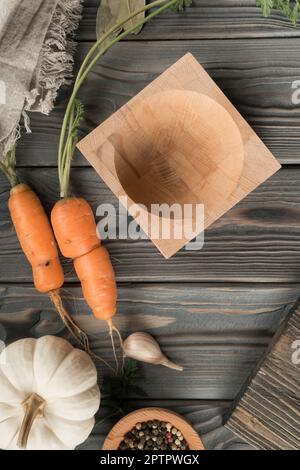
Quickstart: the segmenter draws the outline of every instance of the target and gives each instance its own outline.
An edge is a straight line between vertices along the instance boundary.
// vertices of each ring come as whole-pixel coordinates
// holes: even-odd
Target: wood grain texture
[[[167,408],[179,414],[189,421],[200,435],[207,450],[250,450],[253,448],[228,430],[222,424],[232,402],[227,401],[173,400],[135,400],[132,404],[133,409],[142,408],[146,406],[158,406]],[[113,418],[106,420],[101,425],[97,424],[107,413],[103,410],[96,418],[96,425],[92,433],[87,441],[79,447],[79,450],[100,450],[107,434],[118,419],[119,418]]]
[[[299,293],[300,287],[272,287],[228,288],[227,286],[177,285],[152,284],[140,285],[119,286],[118,313],[115,318],[115,323],[124,335],[137,331],[146,331],[155,336],[166,354],[173,360],[184,367],[184,372],[179,372],[157,366],[141,365],[139,376],[139,383],[152,399],[233,399],[261,357],[275,332],[292,307]],[[0,289],[0,339],[8,344],[18,339],[26,337],[39,337],[47,334],[61,336],[75,343],[66,330],[47,296],[39,294],[32,288],[7,286]],[[65,305],[81,328],[88,334],[93,351],[113,364],[113,359],[110,341],[105,323],[94,318],[82,297],[81,289],[76,287],[67,287],[63,291]],[[101,363],[97,363],[100,381],[103,374],[107,372]]]
[[[300,41],[296,38],[285,39],[235,40],[210,40],[178,41],[126,42],[116,45],[103,57],[90,76],[82,89],[81,97],[86,109],[86,119],[80,132],[80,138],[92,130],[128,101],[173,63],[189,51],[204,67],[229,99],[267,145],[281,163],[299,163],[300,133],[300,106],[292,104],[292,83],[296,80],[300,80]],[[66,103],[66,96],[62,93],[56,107],[49,117],[32,114],[31,122],[33,134],[22,136],[18,149],[18,163],[23,166],[56,166],[59,131]],[[81,43],[78,48],[77,63],[81,62],[91,43]],[[84,166],[89,164],[78,152],[74,160],[74,165]]]
[[[118,450],[120,445],[126,434],[130,432],[138,422],[139,423],[156,420],[163,421],[167,423],[170,423],[175,427],[182,432],[183,436],[187,442],[188,450],[204,450],[203,444],[198,434],[188,421],[178,414],[172,411],[159,407],[146,407],[141,409],[135,410],[128,414],[117,422],[106,438],[103,445],[103,450]]]
[[[264,282],[298,283],[300,278],[300,259],[299,238],[300,170],[294,167],[279,173],[224,217],[208,231],[205,250],[199,253],[183,252],[170,262],[165,262],[149,242],[113,241],[107,244],[112,255],[119,282],[119,301],[118,326],[126,333],[139,329],[148,331],[159,338],[166,353],[186,366],[187,370],[179,377],[172,372],[148,366],[141,368],[141,382],[151,396],[160,400],[133,401],[133,407],[160,406],[172,409],[186,417],[201,435],[206,449],[250,449],[248,445],[222,426],[232,401],[206,401],[207,398],[233,399],[247,377],[258,363],[278,326],[290,310],[300,291],[300,284],[263,285]],[[270,149],[282,163],[299,163],[300,133],[300,108],[291,104],[291,83],[300,79],[300,58],[299,27],[294,29],[282,15],[276,14],[265,20],[252,0],[194,0],[195,6],[182,15],[166,14],[147,25],[141,34],[113,48],[101,61],[83,89],[81,96],[86,106],[87,117],[81,128],[81,138],[130,99],[171,64],[189,50],[193,53]],[[56,107],[49,117],[32,114],[32,134],[22,137],[18,149],[19,165],[29,167],[19,173],[38,191],[49,210],[57,199],[58,191],[56,169],[38,169],[56,165],[59,130],[66,103],[66,93],[61,93]],[[68,337],[49,300],[28,287],[2,285],[0,297],[0,339],[10,342],[23,337],[51,334]],[[7,210],[8,185],[0,176],[0,282],[33,284],[30,269],[18,245]],[[67,285],[66,302],[91,337],[93,348],[112,361],[108,337],[91,316],[78,288]],[[74,191],[87,197],[95,209],[100,201],[117,203],[110,192],[91,170],[75,170],[72,178]],[[84,42],[78,48],[77,65],[81,60],[95,38],[95,17],[98,0],[86,0],[78,38]],[[79,448],[99,450],[107,433],[116,420],[110,420],[95,427],[92,436]],[[206,280],[224,280],[226,284],[189,284],[188,281]],[[74,161],[75,166],[86,167],[89,163],[78,153]],[[64,263],[68,281],[76,280],[70,264]],[[231,280],[261,282],[257,284],[232,285]],[[142,280],[159,282],[141,285]],[[134,280],[139,284],[122,284]],[[179,282],[167,285],[168,280]]]
[[[149,240],[132,241],[128,240],[111,240],[105,243],[109,250],[119,282],[168,281],[186,281],[290,282],[300,282],[300,170],[296,168],[286,168],[281,170],[215,223],[206,231],[204,248],[199,251],[188,251],[182,250],[167,262]],[[7,208],[9,186],[1,175],[0,180],[1,195],[0,204],[1,231],[0,236],[0,282],[32,282],[30,268],[18,244]],[[72,189],[77,195],[85,197],[92,205],[94,212],[100,203],[112,203],[117,207],[116,199],[92,169],[75,169],[72,176]],[[22,169],[19,174],[21,178],[35,189],[49,211],[57,199],[58,193],[57,173],[55,169]],[[66,279],[72,282],[76,280],[72,265],[64,260]]]
[[[300,432],[299,428],[300,420],[300,378],[299,374],[300,366],[299,362],[300,340],[300,310],[299,305],[282,329],[278,331],[266,355],[252,377],[250,379],[246,388],[238,401],[226,426],[251,444],[261,449],[272,450],[300,450]]]
[[[193,0],[193,7],[178,15],[171,12],[162,15],[145,26],[142,32],[138,36],[130,39],[135,40],[167,39],[172,40],[185,39],[236,38],[281,37],[300,37],[300,27],[294,28],[284,16],[275,10],[269,18],[263,18],[260,9],[255,6],[255,0]],[[78,34],[79,40],[95,40],[96,20],[96,12],[100,0],[85,0],[84,13]]]

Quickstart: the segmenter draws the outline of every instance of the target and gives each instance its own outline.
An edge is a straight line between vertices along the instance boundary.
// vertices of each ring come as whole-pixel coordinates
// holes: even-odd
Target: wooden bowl
[[[161,408],[150,408],[150,407],[134,411],[123,418],[114,426],[106,438],[102,450],[117,450],[126,433],[130,431],[137,423],[155,419],[161,421],[169,422],[181,431],[188,445],[190,450],[204,450],[203,444],[198,434],[192,426],[182,417],[174,412]]]
[[[170,90],[155,94],[143,100],[138,100],[132,104],[118,130],[112,137],[115,150],[115,167],[118,179],[127,195],[133,202],[145,205],[149,213],[153,204],[190,204],[203,203],[207,212],[214,213],[223,201],[231,194],[238,184],[243,169],[244,159],[244,148],[239,129],[227,110],[211,98],[198,92],[178,90]]]

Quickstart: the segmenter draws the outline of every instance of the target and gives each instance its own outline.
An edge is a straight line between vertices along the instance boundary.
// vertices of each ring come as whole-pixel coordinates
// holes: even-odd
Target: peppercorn
[[[119,450],[182,450],[189,449],[187,443],[182,434],[181,431],[176,428],[170,423],[157,420],[149,420],[149,421],[136,424],[133,429],[126,433],[119,446]]]

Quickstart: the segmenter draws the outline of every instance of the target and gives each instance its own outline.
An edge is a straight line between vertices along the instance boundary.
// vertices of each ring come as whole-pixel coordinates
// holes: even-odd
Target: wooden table
[[[292,82],[300,79],[300,27],[294,28],[278,13],[265,20],[251,0],[194,0],[194,7],[179,15],[169,13],[147,25],[141,34],[117,45],[106,55],[91,75],[81,94],[87,113],[87,118],[81,130],[82,136],[107,117],[186,52],[192,52],[282,163],[284,168],[207,230],[204,250],[196,252],[183,250],[167,262],[149,241],[116,240],[107,243],[115,268],[119,285],[119,303],[117,323],[124,333],[140,330],[148,331],[158,338],[167,354],[186,368],[181,374],[158,367],[146,366],[140,369],[140,381],[152,399],[141,401],[135,400],[134,406],[157,405],[173,409],[185,415],[201,434],[208,449],[237,449],[249,447],[223,427],[223,421],[234,398],[264,352],[274,333],[293,305],[300,292],[300,106],[292,104]],[[33,290],[30,268],[21,251],[12,226],[7,207],[9,184],[0,176],[1,199],[0,274],[0,339],[10,342],[23,337],[51,334],[69,337],[47,298]],[[56,158],[59,130],[67,98],[62,93],[50,118],[32,114],[32,134],[23,137],[18,148],[19,175],[39,193],[49,211],[58,196]],[[110,344],[104,326],[93,318],[84,301],[71,264],[65,261],[66,283],[64,293],[71,312],[90,337],[94,350],[111,360]],[[72,179],[74,192],[87,198],[95,209],[102,202],[118,202],[79,153],[75,158]],[[95,21],[97,0],[87,0],[79,34],[78,65],[95,38]],[[111,421],[97,426],[82,449],[100,449],[104,436],[112,425]]]

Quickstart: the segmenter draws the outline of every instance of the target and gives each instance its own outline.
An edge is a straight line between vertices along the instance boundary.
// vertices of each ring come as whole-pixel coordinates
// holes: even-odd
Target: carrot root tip
[[[118,337],[122,352],[121,373],[123,373],[124,363],[123,342],[123,340],[120,332],[117,327],[113,324],[112,320],[111,318],[107,320],[107,321],[109,329],[109,335],[110,335],[113,352],[116,365],[116,375],[118,375],[119,369],[119,362],[116,350],[114,338],[114,333],[116,333]]]
[[[54,290],[49,293],[49,296],[57,311],[64,324],[72,335],[80,344],[85,351],[90,355],[90,348],[89,341],[87,336],[74,321],[70,316],[62,304],[62,300],[60,295],[59,290]]]

